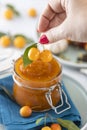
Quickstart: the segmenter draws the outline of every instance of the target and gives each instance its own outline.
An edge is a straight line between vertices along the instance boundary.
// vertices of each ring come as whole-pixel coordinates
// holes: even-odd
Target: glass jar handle
[[[59,83],[53,87],[50,88],[48,92],[47,91],[45,95],[48,102],[51,107],[55,112],[56,114],[60,114],[65,111],[71,108],[71,106],[68,101],[67,97],[63,89],[62,90],[62,86],[61,83]],[[61,100],[61,104],[55,107],[53,104],[51,94],[52,92],[55,87],[58,87]],[[68,107],[58,112],[57,109],[63,106],[64,102],[63,100],[62,93],[64,94],[66,103],[68,106]]]

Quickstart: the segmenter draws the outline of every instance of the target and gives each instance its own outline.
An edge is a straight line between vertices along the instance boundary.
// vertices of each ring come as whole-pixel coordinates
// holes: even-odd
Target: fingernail
[[[50,43],[49,42],[49,41],[47,37],[45,36],[47,35],[42,35],[40,38],[39,43],[44,44]]]

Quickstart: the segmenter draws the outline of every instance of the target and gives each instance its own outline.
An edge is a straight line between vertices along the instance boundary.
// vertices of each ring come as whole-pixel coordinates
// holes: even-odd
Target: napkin
[[[8,98],[8,97],[1,88],[0,91],[0,124],[2,124],[6,126],[6,130],[40,130],[41,128],[44,124],[44,120],[43,119],[39,125],[36,125],[36,121],[37,119],[45,116],[46,114],[47,113],[54,117],[55,118],[59,118],[66,119],[70,120],[74,122],[79,126],[81,125],[81,118],[79,113],[77,109],[71,99],[67,91],[65,86],[63,85],[65,84],[62,84],[62,88],[65,93],[66,93],[68,101],[71,106],[71,108],[67,110],[62,113],[58,114],[55,113],[54,110],[50,109],[49,111],[41,112],[33,112],[31,116],[27,118],[25,118],[21,117],[19,113],[20,107],[20,106]],[[10,92],[11,94],[12,92],[13,81],[12,76],[8,76],[10,77],[6,77],[2,79],[0,79],[0,85],[5,86]],[[66,107],[67,107],[67,105],[64,101],[64,105],[58,109],[60,111]],[[51,123],[52,122],[50,118],[47,118],[47,124]],[[63,101],[64,99],[65,100],[64,94],[63,96]],[[63,130],[65,130],[64,128]]]

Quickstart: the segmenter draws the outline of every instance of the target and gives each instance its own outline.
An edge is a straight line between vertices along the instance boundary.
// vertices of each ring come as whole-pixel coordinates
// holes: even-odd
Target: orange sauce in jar
[[[60,101],[60,97],[59,88],[58,89],[57,84],[61,79],[61,71],[62,71],[60,63],[53,58],[50,62],[44,62],[40,60],[33,61],[32,63],[25,67],[24,68],[23,61],[22,57],[15,61],[14,68],[14,73],[13,77],[14,81],[13,93],[14,97],[18,104],[22,105],[20,106],[29,105],[33,110],[38,111],[40,111],[50,109],[51,107],[48,102],[46,98],[46,93],[50,90],[48,89],[54,85],[56,85],[56,87],[52,90],[51,95],[52,100],[54,107]]]

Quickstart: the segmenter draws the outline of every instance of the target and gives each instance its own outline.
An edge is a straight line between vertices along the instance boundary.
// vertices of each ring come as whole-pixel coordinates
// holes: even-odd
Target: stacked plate
[[[2,76],[3,75],[7,73],[10,73],[11,72],[13,60],[14,60],[22,54],[22,51],[12,48],[5,48],[7,49],[3,48],[0,48],[0,79]]]

